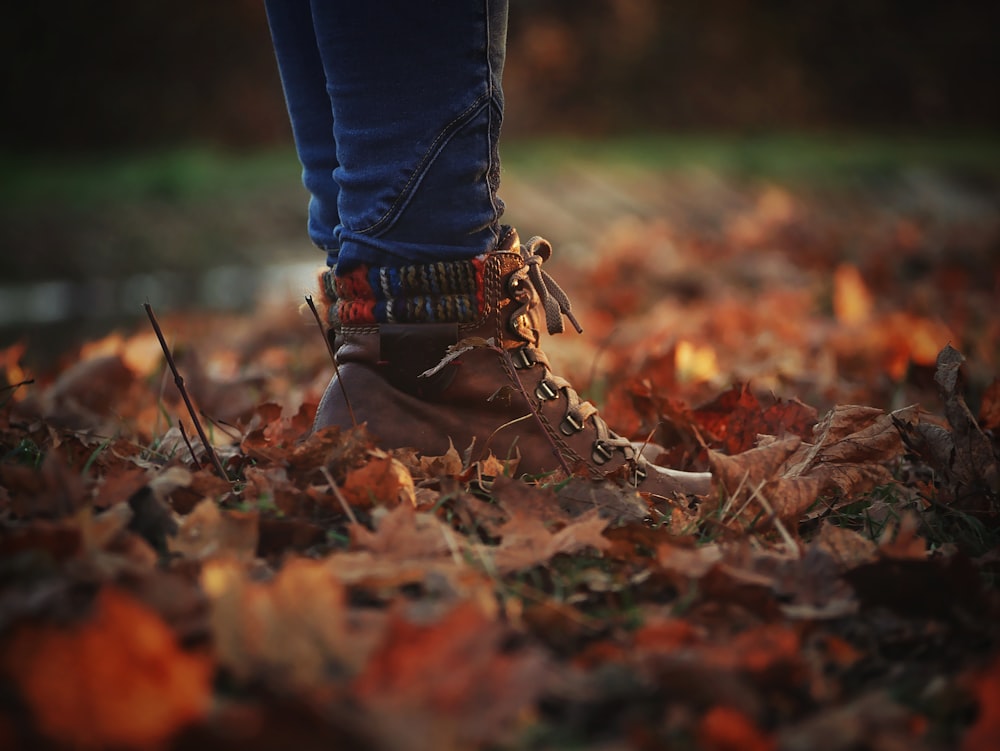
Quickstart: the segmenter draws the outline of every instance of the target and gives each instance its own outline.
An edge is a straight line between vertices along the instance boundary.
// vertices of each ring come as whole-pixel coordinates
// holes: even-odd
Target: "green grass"
[[[156,201],[170,203],[192,202],[219,196],[233,196],[278,188],[293,189],[299,187],[300,168],[292,149],[269,150],[239,154],[193,148],[144,154],[34,159],[11,155],[0,155],[0,198],[7,207],[57,203],[76,208],[85,208],[111,204]]]
[[[640,170],[675,171],[701,167],[726,175],[788,179],[825,180],[848,176],[898,173],[904,169],[921,168],[1000,175],[1000,138],[992,135],[912,136],[846,135],[813,136],[792,135],[727,136],[699,135],[653,135],[595,141],[572,139],[545,139],[515,143],[505,146],[502,153],[506,170],[528,174],[571,162]]]
[[[640,171],[684,171],[703,167],[727,176],[819,181],[868,175],[893,174],[912,166],[1000,176],[1000,137],[988,135],[926,137],[863,135],[762,135],[756,136],[655,134],[592,140],[553,137],[503,142],[502,151],[503,166],[509,174],[531,176],[569,164]],[[0,153],[0,197],[7,209],[56,203],[77,208],[146,201],[179,203],[277,189],[300,189],[298,163],[291,147],[242,153],[196,148],[125,155],[39,158]]]

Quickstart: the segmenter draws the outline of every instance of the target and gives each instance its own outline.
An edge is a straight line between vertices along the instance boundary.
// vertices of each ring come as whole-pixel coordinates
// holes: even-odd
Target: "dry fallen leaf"
[[[259,520],[257,512],[244,512],[220,508],[216,502],[206,498],[181,520],[176,536],[167,537],[167,548],[172,553],[195,559],[203,559],[221,556],[232,556],[244,562],[252,560],[256,553],[259,536]]]
[[[317,686],[354,671],[364,662],[366,648],[375,634],[352,631],[346,607],[345,587],[323,562],[294,557],[268,582],[253,581],[235,559],[215,559],[205,563],[201,576],[202,585],[211,602],[211,627],[219,662],[241,679],[266,678],[284,686],[302,688]]]
[[[498,547],[480,545],[474,547],[476,553],[487,565],[488,570],[494,570],[501,574],[522,570],[546,563],[555,555],[576,553],[588,549],[602,551],[610,547],[610,541],[601,534],[608,525],[608,520],[602,518],[598,512],[591,511],[552,534],[541,520],[517,513],[498,529],[502,541]]]
[[[66,747],[89,749],[115,747],[156,748],[187,725],[201,719],[210,708],[213,668],[207,657],[181,651],[173,633],[157,615],[120,590],[108,586],[98,593],[91,616],[73,626],[63,627],[47,624],[20,624],[3,644],[0,664],[25,699],[42,733],[49,739]]]
[[[501,646],[507,630],[472,603],[463,603],[428,624],[415,622],[399,609],[392,611],[384,639],[352,686],[363,705],[380,714],[395,748],[427,748],[462,747],[500,740],[517,730],[516,719],[532,705],[540,690],[545,663],[540,654],[532,650],[506,649]],[[432,737],[423,739],[407,737],[414,732],[414,716],[417,711],[430,712],[437,721],[431,728]]]
[[[415,505],[416,501],[414,482],[408,470],[400,461],[384,453],[374,453],[362,467],[349,471],[340,490],[345,498],[350,504],[365,507],[376,505],[395,505],[401,503]]]

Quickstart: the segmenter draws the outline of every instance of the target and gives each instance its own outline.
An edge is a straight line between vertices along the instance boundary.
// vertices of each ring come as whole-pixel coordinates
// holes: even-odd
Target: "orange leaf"
[[[466,743],[448,743],[443,739],[434,747],[465,747],[470,739],[496,741],[498,736],[512,729],[513,721],[533,703],[542,686],[543,659],[537,652],[502,648],[506,632],[503,626],[489,617],[474,603],[466,601],[432,623],[413,623],[398,611],[392,614],[385,638],[354,685],[358,697],[368,707],[382,710],[386,722],[398,724],[389,731],[412,733],[416,712],[429,711],[453,726],[452,733]]]
[[[708,751],[770,751],[775,748],[775,741],[756,727],[754,723],[742,713],[735,709],[720,706],[712,708],[702,717],[698,727],[699,747]]]
[[[837,320],[844,325],[853,326],[866,323],[871,318],[873,306],[872,296],[857,267],[849,264],[842,264],[836,270],[834,276],[834,310]]]
[[[174,634],[157,615],[120,590],[107,587],[98,594],[91,619],[68,630],[49,625],[20,626],[8,641],[0,660],[32,712],[41,732],[55,742],[76,748],[143,747],[158,745],[185,726],[203,717],[210,699],[212,667],[206,658],[181,651]]]
[[[996,659],[974,679],[973,689],[979,706],[978,716],[974,724],[968,730],[962,740],[961,751],[990,751],[997,748],[997,742],[1000,737],[1000,657]]]
[[[416,501],[414,482],[408,470],[400,461],[387,455],[375,455],[362,467],[349,471],[341,489],[344,496],[349,503],[362,507],[374,505],[392,505],[405,502],[415,505]]]

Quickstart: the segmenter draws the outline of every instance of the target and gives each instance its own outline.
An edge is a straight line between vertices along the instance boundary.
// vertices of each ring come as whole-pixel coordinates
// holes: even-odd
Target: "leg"
[[[326,91],[327,85],[314,28],[310,0],[267,0],[266,9],[297,151],[303,168],[303,182],[310,195],[308,232],[314,244],[328,253],[328,265],[336,264],[339,248],[335,230],[339,225],[338,201],[340,189],[333,176],[338,166],[332,105]]]
[[[506,36],[507,0],[445,0],[383,3],[268,0],[267,10],[306,186],[311,192],[310,231],[315,244],[330,251],[341,274],[359,265],[390,266],[471,258],[495,247],[500,235],[499,219],[504,206],[497,196],[500,174],[497,147],[503,108],[501,81]]]
[[[595,478],[615,476],[656,495],[707,491],[708,475],[671,472],[652,467],[631,442],[611,431],[592,404],[581,400],[568,381],[552,373],[540,344],[543,333],[561,333],[564,315],[575,324],[566,297],[541,266],[551,255],[551,245],[537,237],[522,245],[515,231],[498,225],[503,206],[496,194],[499,181],[497,146],[503,101],[500,85],[506,28],[506,1],[439,0],[433,3],[398,2],[387,13],[385,3],[315,2],[309,14],[303,1],[290,11],[282,0],[272,0],[268,6],[296,140],[312,199],[310,228],[318,245],[329,248],[332,268],[321,277],[340,370],[319,404],[315,427],[352,424],[345,392],[357,417],[387,447],[413,446],[429,456],[472,445],[474,459],[491,452],[501,457],[520,456],[519,471],[529,474],[584,470]],[[448,348],[462,341],[479,342],[446,362]]]

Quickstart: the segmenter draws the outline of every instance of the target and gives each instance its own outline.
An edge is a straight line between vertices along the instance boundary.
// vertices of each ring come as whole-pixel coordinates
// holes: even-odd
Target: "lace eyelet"
[[[645,480],[648,475],[647,469],[640,464],[636,464],[630,476],[630,481],[632,485],[637,486],[643,481]]]
[[[512,359],[516,369],[524,369],[532,367],[537,362],[529,352],[527,347],[521,347],[516,353]]]
[[[575,415],[571,413],[567,413],[564,419],[560,425],[561,432],[565,435],[570,436],[584,429],[583,422]]]
[[[535,396],[542,401],[546,401],[558,398],[559,394],[549,383],[547,380],[542,380],[535,389]]]
[[[592,457],[592,459],[596,465],[602,465],[613,458],[613,451],[603,440],[598,440],[594,442]]]

